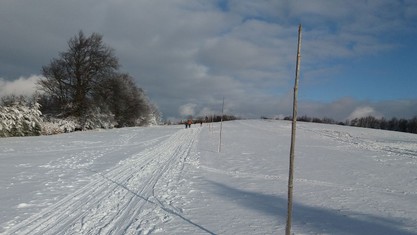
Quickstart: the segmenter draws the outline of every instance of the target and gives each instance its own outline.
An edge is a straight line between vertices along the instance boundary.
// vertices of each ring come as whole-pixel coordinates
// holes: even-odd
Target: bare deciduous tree
[[[101,35],[94,33],[87,38],[81,30],[77,35],[69,40],[68,45],[69,47],[67,51],[60,53],[59,58],[54,58],[49,65],[43,67],[42,72],[45,78],[39,82],[40,89],[44,91],[44,96],[40,98],[43,111],[49,114],[60,117],[66,117],[70,116],[78,118],[81,126],[96,115],[114,118],[117,126],[131,126],[147,124],[150,114],[154,112],[147,97],[142,89],[137,87],[132,77],[129,75],[118,71],[119,65],[118,60],[114,55],[113,50],[104,44]]]
[[[95,85],[116,73],[119,67],[118,60],[113,54],[113,50],[104,44],[101,35],[94,33],[87,38],[81,30],[78,35],[69,40],[68,45],[68,51],[60,53],[60,58],[54,58],[49,65],[42,67],[42,73],[45,78],[39,82],[41,89],[49,96],[53,98],[66,113],[66,115],[70,115],[80,117],[85,114],[89,107],[89,102],[91,99],[91,93]]]

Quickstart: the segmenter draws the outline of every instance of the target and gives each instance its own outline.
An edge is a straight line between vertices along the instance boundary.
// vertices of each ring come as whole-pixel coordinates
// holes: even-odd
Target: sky
[[[36,89],[36,81],[43,78],[40,69],[69,48],[67,42],[81,30],[88,36],[93,32],[101,34],[106,45],[114,49],[121,65],[121,72],[130,74],[162,113],[164,119],[174,120],[183,119],[190,115],[201,116],[220,113],[224,96],[226,113],[244,118],[279,117],[292,115],[292,94],[294,86],[298,25],[302,24],[302,37],[300,75],[298,99],[298,114],[316,117],[328,117],[340,121],[364,116],[410,118],[417,116],[417,15],[417,0],[365,0],[361,1],[323,0],[157,0],[81,0],[67,1],[45,0],[32,1],[14,0],[1,0],[0,8],[0,96],[12,94],[29,94]]]

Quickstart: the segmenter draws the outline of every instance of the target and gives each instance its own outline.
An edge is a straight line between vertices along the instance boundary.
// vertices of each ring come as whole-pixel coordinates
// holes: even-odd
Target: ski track
[[[16,225],[12,229],[5,231],[5,234],[147,234],[156,230],[158,224],[169,221],[174,217],[180,217],[181,210],[171,205],[175,196],[175,190],[193,143],[197,139],[200,129],[180,130],[161,143],[147,148],[141,152],[137,153],[105,172],[95,172],[90,182],[80,189],[67,196],[58,202]],[[127,143],[132,136],[127,136],[122,142]],[[152,144],[156,140],[151,140]]]
[[[393,142],[386,140],[365,139],[358,135],[354,136],[347,132],[335,130],[327,130],[323,129],[319,130],[315,130],[307,129],[301,126],[301,130],[313,132],[322,136],[328,138],[335,140],[339,142],[348,145],[345,147],[350,148],[353,146],[362,149],[379,152],[384,154],[387,156],[392,156],[395,161],[396,157],[407,158],[411,160],[417,160],[417,144],[413,142],[406,143],[406,141],[400,142]],[[370,130],[364,129],[369,132],[373,131],[376,133],[383,130]],[[400,133],[406,135],[410,133]],[[389,161],[391,159],[385,160],[385,161]],[[384,160],[379,159],[380,161],[384,161]],[[336,146],[339,148],[341,146]]]

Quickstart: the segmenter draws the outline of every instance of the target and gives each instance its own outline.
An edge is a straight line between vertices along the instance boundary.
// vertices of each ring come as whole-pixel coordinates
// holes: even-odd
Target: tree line
[[[240,118],[233,115],[223,114],[225,115],[215,115],[211,117],[208,117],[208,121],[210,122],[214,122],[227,121],[239,120]]]
[[[395,131],[412,133],[417,134],[417,116],[411,119],[399,119],[395,117],[392,118],[388,120],[384,118],[376,118],[372,116],[366,116],[368,117],[356,118],[350,121],[350,125],[352,126],[370,128],[377,129],[390,130]]]
[[[88,37],[81,31],[68,41],[68,49],[60,53],[57,58],[53,58],[49,64],[42,67],[43,78],[38,82],[38,90],[35,100],[36,106],[42,114],[43,119],[47,122],[59,122],[65,126],[63,131],[80,130],[100,128],[139,126],[158,123],[160,118],[160,114],[156,106],[151,103],[142,88],[138,87],[130,75],[119,71],[120,65],[118,59],[114,54],[114,50],[105,44],[101,35],[93,33]],[[0,104],[3,107],[34,106],[16,97],[12,96],[4,99]],[[13,121],[0,123],[0,128],[12,125]],[[68,128],[68,123],[74,124],[74,128]],[[16,120],[14,116],[10,120]]]
[[[206,123],[217,122],[226,121],[239,120],[242,118],[232,115],[225,114],[223,115],[215,115],[203,116],[193,117],[191,116],[184,120],[179,120],[181,121],[174,123],[177,124],[184,124],[188,122],[190,119],[192,122],[193,123]],[[169,120],[165,123],[169,125],[173,124]]]
[[[410,119],[405,119],[403,118],[399,119],[395,117],[388,119],[383,118],[378,118],[371,116],[357,118],[343,122],[337,122],[330,118],[325,117],[321,118],[310,117],[305,115],[297,118],[297,121],[306,122],[322,123],[327,124],[349,125],[349,126],[369,128],[395,131],[411,133],[417,134],[417,116]],[[283,118],[285,120],[293,120],[288,116]]]

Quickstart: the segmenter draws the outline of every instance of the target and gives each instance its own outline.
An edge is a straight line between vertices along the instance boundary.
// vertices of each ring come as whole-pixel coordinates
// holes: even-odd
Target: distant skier
[[[190,118],[187,123],[188,124],[188,128],[191,128],[192,120]]]

